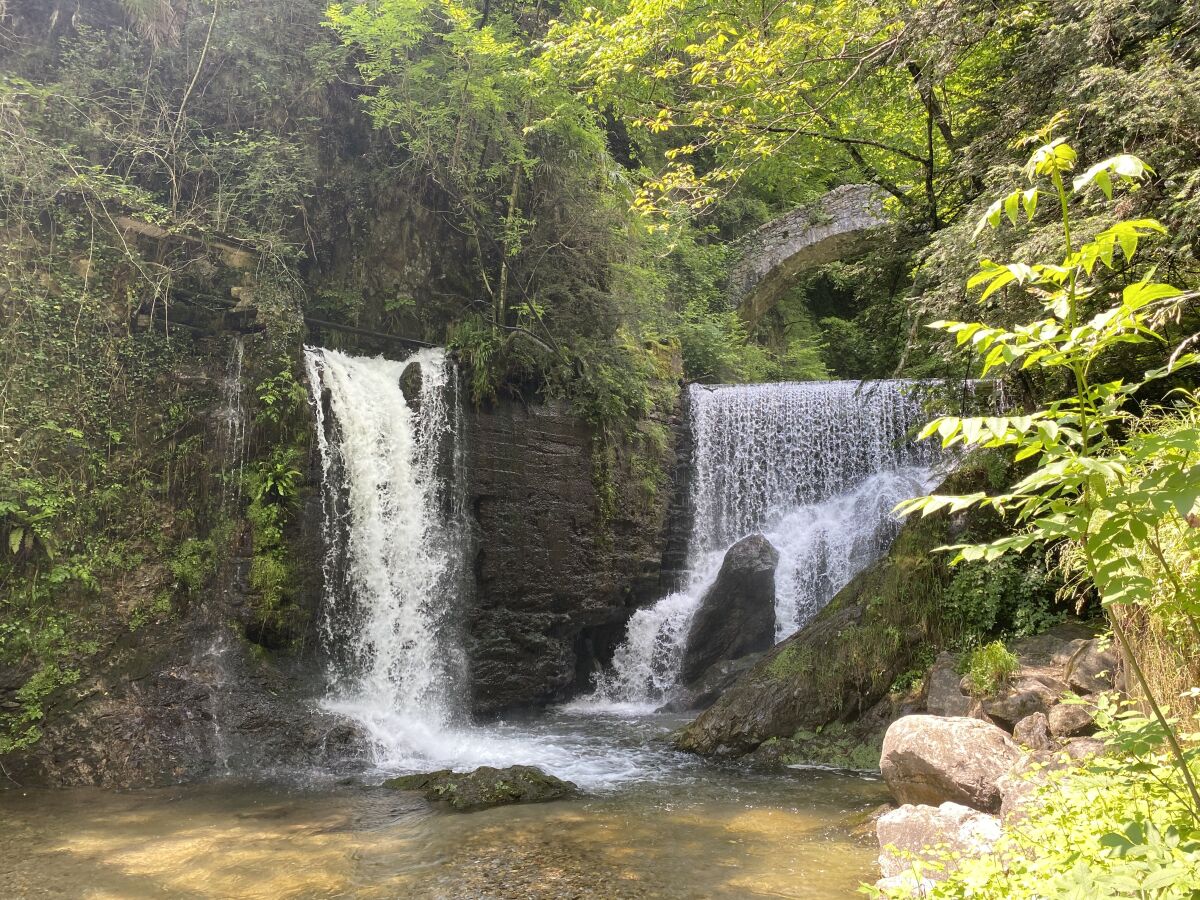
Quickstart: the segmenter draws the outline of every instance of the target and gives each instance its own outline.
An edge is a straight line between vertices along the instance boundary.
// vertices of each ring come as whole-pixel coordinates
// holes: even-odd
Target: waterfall
[[[330,692],[325,707],[358,720],[375,739],[384,761],[422,757],[443,740],[459,709],[464,667],[456,632],[464,538],[453,487],[457,417],[457,379],[442,349],[424,349],[401,361],[351,356],[334,350],[305,347],[305,361],[314,410],[324,486],[325,590],[323,633],[330,660]],[[419,365],[419,396],[406,399],[400,378],[412,363]]]
[[[617,649],[611,670],[598,676],[595,703],[638,710],[659,704],[675,683],[693,615],[731,545],[748,534],[762,531],[781,554],[776,574],[776,641],[800,629],[860,570],[886,552],[900,525],[891,512],[897,502],[929,490],[940,451],[932,442],[912,443],[908,434],[924,417],[920,381],[779,383],[739,386],[689,387],[690,424],[694,445],[689,499],[692,515],[686,587],[630,617],[625,642]]]
[[[205,599],[199,611],[208,636],[194,649],[191,665],[193,676],[207,689],[209,720],[211,724],[211,751],[215,763],[226,775],[232,771],[234,749],[223,725],[227,719],[233,675],[230,670],[230,659],[234,646],[224,615],[239,587],[236,549],[232,544],[227,549],[230,557],[223,560],[218,576],[219,594]],[[216,451],[220,458],[220,498],[218,508],[223,518],[240,515],[247,431],[247,413],[242,384],[246,337],[237,334],[232,341],[221,385],[222,402],[216,413]],[[220,604],[215,603],[216,596],[220,596]]]
[[[246,438],[246,412],[242,388],[242,375],[245,347],[244,335],[237,335],[233,341],[222,384],[224,400],[218,416],[218,440],[222,460],[221,511],[226,512],[235,509],[241,498]]]

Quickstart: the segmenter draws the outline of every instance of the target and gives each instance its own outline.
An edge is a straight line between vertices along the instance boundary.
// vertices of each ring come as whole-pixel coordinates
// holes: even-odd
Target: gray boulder
[[[1063,749],[1066,754],[1073,762],[1084,762],[1093,757],[1103,755],[1108,751],[1104,742],[1093,737],[1076,737],[1065,742]]]
[[[1086,643],[1095,637],[1095,629],[1083,623],[1077,622],[1067,622],[1055,626],[1040,634],[1019,639],[1011,643],[1009,648],[1018,658],[1023,668],[1027,670],[1034,669],[1061,672],[1073,655]]]
[[[542,802],[570,797],[578,793],[575,785],[552,776],[535,767],[518,765],[503,769],[484,766],[467,773],[458,773],[448,770],[397,777],[384,782],[384,787],[395,790],[419,792],[429,800],[447,802],[452,809],[459,811],[475,811],[507,804]]]
[[[1027,815],[1031,804],[1035,799],[1038,791],[1047,781],[1050,773],[1069,764],[1062,754],[1043,751],[1034,751],[1024,757],[1007,773],[998,780],[997,784],[1002,796],[1000,818],[1005,822],[1018,822]]]
[[[1013,737],[1019,744],[1031,750],[1049,750],[1055,745],[1047,715],[1041,712],[1036,712],[1018,722],[1014,728]]]
[[[680,673],[683,684],[695,683],[712,667],[720,662],[766,651],[774,644],[775,624],[775,571],[780,555],[762,534],[753,534],[733,545],[727,552],[716,580],[706,592],[691,623]]]
[[[882,774],[892,794],[899,803],[935,805],[950,801],[988,812],[998,811],[1003,800],[996,781],[1015,765],[1022,755],[1020,748],[1005,732],[992,724],[971,718],[917,715],[903,717],[892,724],[885,735],[880,764]]]
[[[1112,689],[1117,666],[1117,655],[1109,648],[1101,648],[1098,640],[1089,640],[1078,648],[1067,663],[1065,669],[1065,679],[1071,690],[1083,695],[1092,694]]]
[[[1036,713],[1048,714],[1066,689],[1066,685],[1053,676],[1046,674],[1021,675],[1003,688],[997,696],[984,700],[981,707],[987,716],[1010,730],[1021,720]]]
[[[731,660],[722,660],[709,667],[698,679],[685,685],[681,685],[673,691],[667,703],[660,707],[658,711],[675,713],[704,710],[709,707],[745,673],[751,669],[762,657],[762,653],[753,653]]]
[[[412,361],[402,370],[399,380],[400,389],[405,399],[406,403],[413,412],[418,412],[420,407],[423,384],[423,372],[419,362]]]
[[[924,879],[941,880],[949,871],[947,855],[953,853],[968,857],[988,854],[1001,835],[1001,824],[999,818],[956,803],[946,802],[937,807],[921,805],[906,805],[877,818],[876,832],[880,848],[879,865],[884,879],[893,879],[911,873]],[[928,868],[914,865],[915,860],[935,864]]]
[[[1085,702],[1061,703],[1050,709],[1048,721],[1050,731],[1056,738],[1068,738],[1092,735],[1097,729],[1094,721],[1095,705],[1090,698],[1084,698]]]
[[[927,679],[926,708],[929,714],[941,716],[968,716],[974,701],[961,690],[961,677],[956,671],[956,658],[954,654],[943,650],[937,657]]]

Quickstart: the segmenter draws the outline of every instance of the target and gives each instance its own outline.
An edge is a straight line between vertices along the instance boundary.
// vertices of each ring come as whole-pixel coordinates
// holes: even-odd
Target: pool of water
[[[746,897],[851,898],[860,882],[874,879],[874,849],[849,835],[854,821],[887,798],[881,782],[866,776],[817,770],[764,774],[675,754],[662,739],[676,723],[662,718],[609,719],[560,714],[533,722],[505,724],[468,732],[486,748],[489,734],[495,763],[538,763],[564,777],[574,774],[585,790],[578,799],[457,814],[373,784],[389,766],[350,782],[315,773],[294,774],[285,782],[230,780],[174,788],[121,792],[86,789],[0,792],[0,883],[5,897],[169,898],[742,898]]]

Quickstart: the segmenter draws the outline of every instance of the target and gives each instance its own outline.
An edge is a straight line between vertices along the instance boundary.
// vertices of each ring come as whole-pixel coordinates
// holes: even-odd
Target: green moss
[[[796,645],[792,645],[785,648],[770,661],[768,668],[769,673],[774,677],[782,679],[788,679],[802,676],[812,672],[814,663],[814,653],[809,647]]]
[[[818,733],[810,730],[799,730],[789,739],[777,739],[773,742],[765,742],[760,748],[759,757],[775,757],[784,765],[815,765],[866,771],[873,771],[879,768],[883,736],[882,732],[863,735],[852,734],[844,726],[836,730],[827,727]]]
[[[136,605],[131,611],[128,620],[129,631],[137,631],[149,624],[160,621],[170,615],[173,610],[171,594],[166,591],[158,593],[149,603]]]

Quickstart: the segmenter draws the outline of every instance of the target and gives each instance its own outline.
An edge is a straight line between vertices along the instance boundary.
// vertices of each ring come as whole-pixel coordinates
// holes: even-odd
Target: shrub
[[[1008,650],[1002,642],[996,641],[975,650],[965,657],[963,667],[970,691],[974,696],[983,697],[994,695],[1020,667],[1017,657]]]

